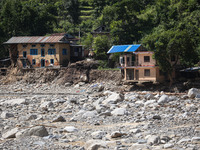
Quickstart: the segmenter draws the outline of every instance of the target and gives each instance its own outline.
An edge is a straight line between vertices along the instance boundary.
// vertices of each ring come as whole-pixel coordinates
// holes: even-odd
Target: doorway
[[[45,57],[45,49],[41,49],[41,57]]]
[[[41,67],[45,67],[45,59],[41,59]]]

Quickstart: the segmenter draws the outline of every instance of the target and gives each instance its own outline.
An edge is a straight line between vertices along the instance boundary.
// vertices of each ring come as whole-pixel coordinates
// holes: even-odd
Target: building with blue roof
[[[117,53],[121,53],[119,60],[121,71],[125,81],[129,81],[136,82],[141,81],[160,82],[164,81],[165,77],[161,71],[160,71],[158,66],[156,64],[156,60],[152,58],[154,53],[151,51],[149,51],[140,44],[135,44],[137,45],[132,44],[130,45],[115,45],[111,47],[107,53],[110,54]]]

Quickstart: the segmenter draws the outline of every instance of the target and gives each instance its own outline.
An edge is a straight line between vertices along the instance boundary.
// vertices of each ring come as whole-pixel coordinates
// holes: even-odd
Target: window
[[[24,48],[28,46],[26,45],[25,43],[23,46]]]
[[[144,72],[144,76],[150,76],[150,69],[145,69]]]
[[[54,44],[50,44],[50,47],[54,47]]]
[[[51,55],[55,55],[56,53],[56,49],[48,49],[48,54]]]
[[[32,59],[32,65],[36,65],[36,59]]]
[[[44,47],[45,45],[46,44],[41,44],[41,47]]]
[[[50,63],[53,64],[54,64],[54,59],[50,59]]]
[[[32,45],[32,47],[36,47],[36,45]]]
[[[63,55],[67,55],[67,49],[63,49],[62,52]]]
[[[36,49],[30,49],[30,55],[38,55],[38,50]]]
[[[150,62],[150,56],[144,56],[144,62]]]
[[[120,57],[121,64],[124,64],[125,60],[124,61],[124,57]]]

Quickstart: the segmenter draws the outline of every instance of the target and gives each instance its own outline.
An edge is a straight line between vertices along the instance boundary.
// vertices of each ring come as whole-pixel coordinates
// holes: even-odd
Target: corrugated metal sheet
[[[26,36],[22,37],[13,37],[3,44],[14,44],[23,43],[21,44],[25,43],[23,44],[28,43],[58,43],[67,42],[65,41],[61,41],[64,36]]]
[[[112,46],[111,49],[106,53],[111,53],[126,52],[134,52],[142,45],[115,45],[117,46]]]

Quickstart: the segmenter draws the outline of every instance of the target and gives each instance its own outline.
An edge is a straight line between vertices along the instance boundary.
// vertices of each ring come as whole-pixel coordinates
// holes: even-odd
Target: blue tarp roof
[[[142,45],[138,44],[136,45],[116,45],[111,47],[110,50],[106,53],[111,53],[126,52],[134,52]]]

